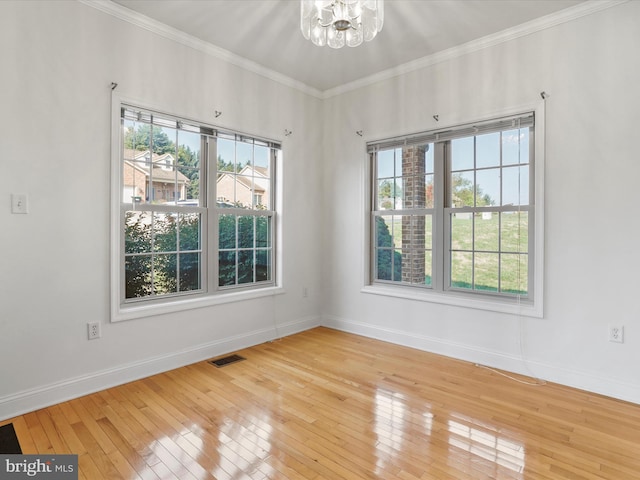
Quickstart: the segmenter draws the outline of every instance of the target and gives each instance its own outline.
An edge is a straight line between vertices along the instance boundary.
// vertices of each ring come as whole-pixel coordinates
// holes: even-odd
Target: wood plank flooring
[[[247,359],[221,368],[202,362],[100,392],[1,422],[13,422],[24,453],[78,453],[80,479],[199,479],[411,480],[442,479],[600,479],[623,480],[640,479],[640,406],[552,384],[530,387],[471,364],[324,328],[319,328],[236,352]]]

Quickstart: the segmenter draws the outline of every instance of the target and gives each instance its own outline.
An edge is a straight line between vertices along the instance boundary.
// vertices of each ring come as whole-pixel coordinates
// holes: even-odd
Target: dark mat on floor
[[[0,454],[22,454],[22,451],[16,435],[14,427],[12,423],[5,425],[0,427]]]

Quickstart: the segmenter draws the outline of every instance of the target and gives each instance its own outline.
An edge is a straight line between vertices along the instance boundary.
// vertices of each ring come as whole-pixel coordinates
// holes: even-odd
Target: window
[[[119,157],[117,161],[119,210],[117,223],[118,249],[118,303],[120,307],[172,302],[187,298],[209,296],[223,291],[274,286],[274,224],[276,214],[274,204],[275,166],[280,153],[279,144],[231,132],[219,131],[213,127],[123,104],[120,109]]]
[[[372,181],[371,236],[371,284],[410,287],[431,292],[496,300],[500,302],[533,302],[534,296],[535,211],[534,164],[534,113],[521,115],[372,143],[368,145],[371,162]]]

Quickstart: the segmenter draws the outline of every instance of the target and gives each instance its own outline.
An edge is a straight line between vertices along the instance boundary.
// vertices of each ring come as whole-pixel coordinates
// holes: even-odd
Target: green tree
[[[125,132],[124,143],[125,148],[143,151],[150,149],[150,145],[151,131],[153,136],[153,153],[160,155],[167,153],[175,153],[175,144],[160,127],[153,126],[153,131],[150,124],[144,124],[140,125],[136,131],[131,127]]]
[[[474,186],[472,181],[464,177],[459,173],[454,173],[452,176],[452,187],[453,192],[452,197],[453,205],[458,207],[465,206],[474,206],[474,197],[475,195],[476,202],[475,206],[488,206],[493,204],[493,200],[490,195],[484,193],[479,185]]]
[[[380,199],[380,203],[379,207],[383,209],[392,209],[394,206],[394,198],[401,197],[403,196],[402,188],[399,184],[394,181],[386,179],[381,182],[378,187],[378,198]]]
[[[199,167],[200,163],[200,159],[198,153],[191,150],[190,146],[180,145],[177,152],[177,164],[181,167],[188,167],[186,168],[180,168],[180,172],[184,174],[190,180],[187,188],[187,199],[200,198],[200,171]]]
[[[232,161],[227,162],[223,159],[221,155],[218,155],[217,162],[217,172],[233,172],[237,173],[241,171],[244,167],[251,164],[251,160],[247,160],[244,164],[240,163],[235,163]]]
[[[393,239],[386,222],[381,217],[376,217],[377,258],[377,279],[386,280],[400,281],[402,276],[402,255],[394,249]]]
[[[125,225],[126,277],[126,298],[135,298],[196,289],[200,288],[200,255],[197,251],[200,247],[200,219],[198,214],[156,214],[152,221],[152,213],[127,212]]]

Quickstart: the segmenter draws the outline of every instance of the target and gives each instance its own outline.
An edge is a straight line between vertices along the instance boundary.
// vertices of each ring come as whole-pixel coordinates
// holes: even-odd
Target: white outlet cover
[[[624,343],[624,325],[609,325],[609,341],[619,343]]]
[[[11,212],[14,214],[28,214],[28,198],[27,194],[11,194]]]

